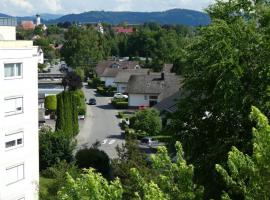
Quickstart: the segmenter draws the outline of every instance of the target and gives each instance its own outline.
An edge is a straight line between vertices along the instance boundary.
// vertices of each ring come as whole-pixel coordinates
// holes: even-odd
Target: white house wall
[[[148,95],[140,94],[129,94],[129,106],[132,107],[145,106],[149,106],[149,97]],[[146,99],[145,97],[146,95]]]
[[[0,200],[16,200],[24,197],[27,200],[38,200],[39,169],[38,138],[38,88],[37,65],[38,60],[37,56],[37,47],[30,47],[10,49],[0,47],[0,159]],[[5,116],[4,111],[4,99],[12,96],[23,96],[23,112],[24,113],[10,116]],[[6,80],[4,78],[4,63],[23,63],[22,71],[23,75],[22,78]],[[9,150],[5,148],[6,135],[19,130],[23,131],[23,146]],[[24,164],[24,177],[23,179],[9,185],[7,183],[9,178],[7,174],[7,168],[18,165]]]
[[[105,82],[105,85],[106,87],[111,86],[115,86],[115,82],[114,84],[115,78],[113,77],[101,77],[101,80]]]
[[[116,83],[117,91],[119,93],[125,93],[127,88],[127,84],[123,83]]]

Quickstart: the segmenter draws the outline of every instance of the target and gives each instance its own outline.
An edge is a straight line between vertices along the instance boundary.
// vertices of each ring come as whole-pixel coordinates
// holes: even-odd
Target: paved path
[[[108,154],[110,158],[115,158],[117,155],[115,148],[117,145],[121,145],[124,141],[121,135],[121,130],[119,126],[119,121],[116,117],[118,110],[116,110],[109,104],[110,98],[97,95],[93,89],[88,89],[84,87],[83,90],[85,94],[87,102],[89,98],[96,98],[97,102],[97,105],[87,105],[87,113],[86,117],[84,121],[80,121],[80,132],[77,137],[78,149],[86,147],[90,147],[97,141],[99,141],[101,145],[99,148],[103,150]]]

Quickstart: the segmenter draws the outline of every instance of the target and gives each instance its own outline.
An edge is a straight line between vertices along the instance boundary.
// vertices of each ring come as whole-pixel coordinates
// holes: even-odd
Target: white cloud
[[[62,6],[60,0],[44,0],[45,7],[50,11],[56,12],[62,10]]]
[[[23,9],[28,9],[33,10],[33,7],[31,3],[27,0],[10,0],[6,2],[9,2],[15,6],[18,6]]]

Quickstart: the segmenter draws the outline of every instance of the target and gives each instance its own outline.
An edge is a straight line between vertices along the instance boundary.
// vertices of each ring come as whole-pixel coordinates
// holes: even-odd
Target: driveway
[[[97,102],[97,105],[87,105],[87,113],[86,117],[84,121],[80,121],[80,132],[77,138],[77,150],[86,147],[91,147],[95,142],[99,141],[101,145],[100,145],[99,149],[104,150],[108,154],[110,158],[115,158],[117,155],[115,148],[118,144],[120,147],[124,140],[121,134],[121,130],[119,126],[119,120],[116,116],[119,111],[115,109],[109,104],[111,98],[101,96],[95,93],[95,90],[84,87],[83,90],[85,94],[87,100],[90,98],[96,98]]]

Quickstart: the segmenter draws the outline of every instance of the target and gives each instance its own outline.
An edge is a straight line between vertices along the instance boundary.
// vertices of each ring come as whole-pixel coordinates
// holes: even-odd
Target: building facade
[[[38,47],[33,46],[33,41],[16,41],[14,21],[17,21],[12,18],[12,23],[2,23],[0,18],[0,107],[0,181],[0,200],[34,200],[38,199],[39,171],[38,135],[38,84],[37,67],[39,58]],[[7,31],[9,28],[11,31]]]

